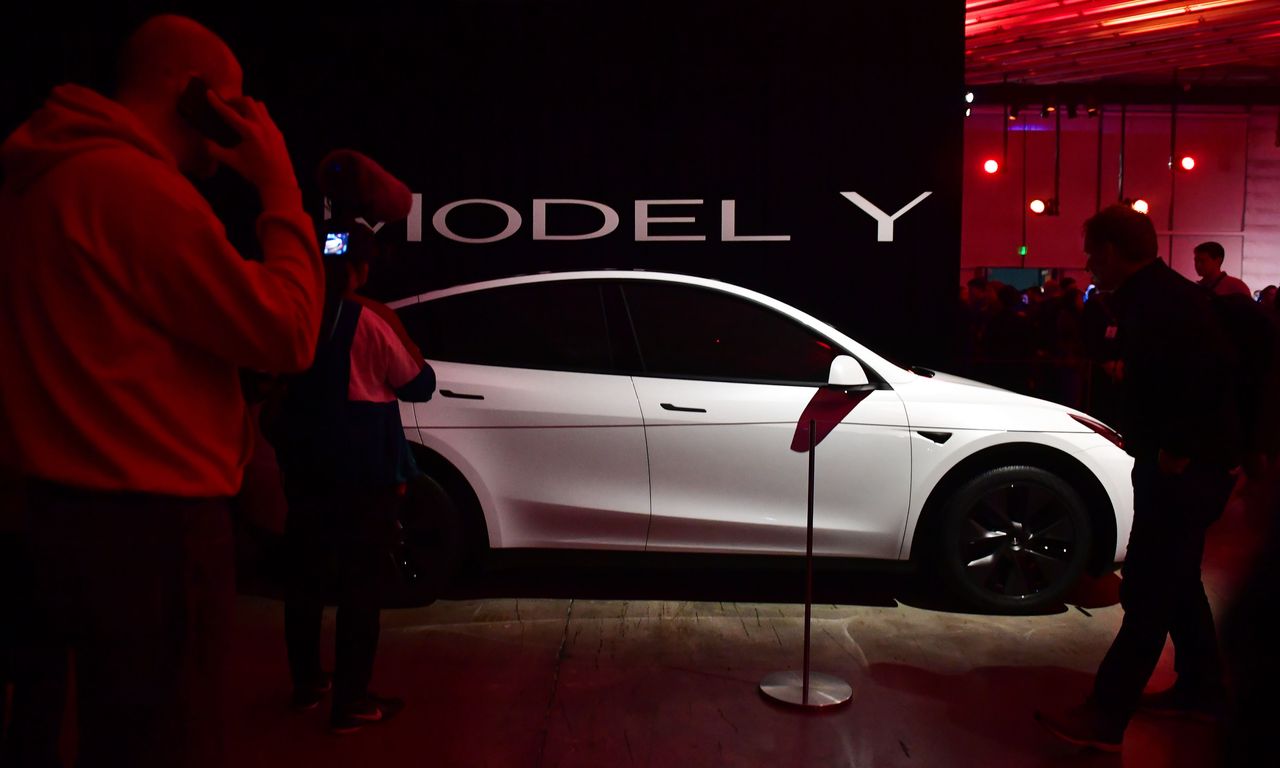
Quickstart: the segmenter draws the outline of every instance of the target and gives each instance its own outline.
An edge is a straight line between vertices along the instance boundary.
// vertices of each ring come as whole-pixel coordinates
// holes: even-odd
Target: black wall
[[[107,88],[113,50],[129,29],[151,12],[171,8],[200,19],[228,40],[246,69],[246,90],[264,101],[288,138],[303,183],[326,150],[347,145],[373,156],[423,196],[422,242],[407,242],[405,225],[386,226],[380,236],[397,247],[370,287],[387,300],[459,282],[538,271],[605,267],[668,270],[719,278],[768,293],[827,320],[884,353],[910,362],[945,364],[950,354],[950,311],[958,282],[963,102],[963,1],[947,0],[745,2],[724,0],[625,4],[592,0],[445,0],[397,9],[371,2],[312,16],[264,10],[265,4],[129,3],[66,15],[58,22],[18,14],[3,60],[3,129],[6,133],[42,99],[50,85],[68,78]],[[532,240],[533,198],[588,198],[616,209],[622,225],[606,238],[568,242]],[[507,240],[484,245],[456,243],[433,230],[431,216],[442,205],[467,197],[504,201],[523,214],[523,227]],[[702,199],[702,206],[657,208],[653,216],[696,216],[694,224],[654,224],[652,234],[705,234],[705,242],[635,242],[632,209],[636,199]],[[891,214],[926,190],[933,194],[897,221],[892,242],[878,242],[875,221],[839,193],[854,190]],[[471,206],[449,216],[454,231],[473,238],[496,234],[506,221],[495,209]],[[235,179],[220,179],[208,191],[241,234],[251,216]],[[791,235],[790,242],[720,242],[721,199],[736,199],[739,235]],[[594,230],[600,216],[580,209],[552,208],[549,231],[564,234]]]

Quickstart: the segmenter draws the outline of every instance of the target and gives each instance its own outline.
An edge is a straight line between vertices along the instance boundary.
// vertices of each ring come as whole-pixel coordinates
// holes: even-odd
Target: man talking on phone
[[[303,371],[313,358],[324,299],[320,256],[283,138],[262,104],[241,94],[243,71],[230,49],[211,31],[186,17],[160,16],[148,20],[129,37],[119,57],[118,84],[111,98],[75,85],[63,85],[0,147],[0,425],[0,461],[23,476],[38,623],[75,653],[79,766],[221,765],[224,666],[235,590],[228,499],[238,492],[253,440],[237,373],[243,368],[272,372]],[[221,163],[255,186],[263,209],[256,226],[264,260],[246,262],[228,241],[222,224],[187,178],[211,175]]]

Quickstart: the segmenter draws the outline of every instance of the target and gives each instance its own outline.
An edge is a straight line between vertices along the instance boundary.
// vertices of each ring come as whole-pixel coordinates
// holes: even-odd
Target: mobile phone
[[[181,95],[177,105],[177,112],[201,134],[218,145],[229,148],[236,146],[242,141],[242,137],[236,129],[224,119],[209,102],[211,90],[207,83],[200,76],[193,76]]]
[[[347,253],[349,242],[349,232],[332,232],[326,234],[323,252],[324,256],[340,256]]]

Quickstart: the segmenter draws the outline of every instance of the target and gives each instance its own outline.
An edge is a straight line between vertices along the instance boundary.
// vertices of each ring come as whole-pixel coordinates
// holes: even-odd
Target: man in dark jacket
[[[1217,716],[1225,699],[1213,617],[1203,587],[1200,568],[1207,527],[1221,515],[1234,483],[1232,471],[1239,461],[1239,428],[1233,396],[1231,345],[1224,335],[1206,292],[1159,261],[1156,232],[1148,217],[1123,206],[1111,206],[1088,220],[1084,228],[1088,267],[1102,290],[1112,290],[1121,358],[1120,368],[1126,449],[1133,457],[1134,515],[1120,595],[1125,614],[1120,630],[1098,670],[1092,696],[1081,706],[1062,713],[1036,715],[1053,734],[1069,743],[1118,752],[1128,720],[1139,708],[1163,715]],[[1162,653],[1167,636],[1174,640],[1177,682],[1171,689],[1144,697],[1143,690]]]

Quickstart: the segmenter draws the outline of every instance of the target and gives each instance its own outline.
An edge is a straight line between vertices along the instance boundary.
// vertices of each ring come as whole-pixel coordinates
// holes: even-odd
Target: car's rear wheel
[[[988,612],[1033,612],[1059,601],[1079,579],[1087,563],[1092,535],[1089,516],[1080,495],[1063,479],[1044,469],[1028,466],[1006,466],[986,471],[963,484],[946,503],[939,532],[938,551],[942,573],[952,591],[971,607]]]
[[[395,564],[395,580],[388,592],[385,603],[390,606],[425,605],[435,600],[455,579],[467,561],[470,551],[466,527],[461,506],[445,489],[431,477],[419,477],[409,483],[400,513],[401,541],[393,553]]]

